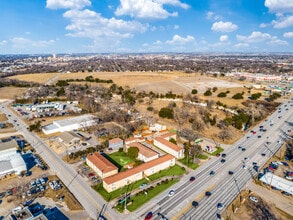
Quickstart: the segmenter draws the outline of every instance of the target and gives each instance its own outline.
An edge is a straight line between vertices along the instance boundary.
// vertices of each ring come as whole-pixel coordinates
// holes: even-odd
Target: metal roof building
[[[88,115],[83,115],[75,117],[65,119],[61,120],[53,121],[53,123],[43,127],[42,130],[45,134],[50,134],[58,132],[62,132],[76,130],[86,127],[94,125],[96,122],[96,121],[93,115],[92,115],[86,114]]]
[[[260,182],[261,181],[264,183],[279,189],[282,191],[287,192],[289,194],[293,195],[293,182],[280,177],[269,172],[267,172],[260,178]]]
[[[27,170],[26,164],[20,153],[17,152],[18,146],[16,141],[14,140],[13,140],[8,142],[0,143],[0,178],[5,175],[14,173],[18,175],[23,171]]]

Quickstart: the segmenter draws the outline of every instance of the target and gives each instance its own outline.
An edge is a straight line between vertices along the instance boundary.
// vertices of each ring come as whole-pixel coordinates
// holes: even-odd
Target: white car
[[[258,199],[256,197],[252,196],[248,197],[250,198],[250,200],[256,203],[258,202]]]
[[[168,194],[169,197],[172,197],[175,193],[175,191],[174,190],[170,190]]]

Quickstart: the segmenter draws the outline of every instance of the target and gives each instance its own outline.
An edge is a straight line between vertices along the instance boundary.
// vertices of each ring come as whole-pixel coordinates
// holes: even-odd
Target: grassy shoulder
[[[216,146],[217,150],[211,153],[207,152],[206,153],[212,156],[216,156],[216,155],[221,153],[225,150],[224,149],[218,146],[217,148]]]
[[[193,163],[193,159],[191,158],[184,157],[184,158],[178,160],[179,162],[190,168],[194,170],[199,167],[199,164],[195,163]]]

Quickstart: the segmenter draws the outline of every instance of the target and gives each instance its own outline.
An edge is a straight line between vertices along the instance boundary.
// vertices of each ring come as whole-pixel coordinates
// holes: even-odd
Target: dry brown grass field
[[[0,88],[0,99],[12,99],[16,96],[20,96],[24,94],[27,90],[28,88],[11,87],[4,87]]]
[[[17,75],[9,77],[9,78],[14,79],[22,80],[23,81],[34,82],[41,83],[45,83],[50,79],[56,76],[59,73],[40,73],[36,74],[29,74]]]
[[[1,113],[0,114],[0,122],[4,122],[7,121],[7,118],[5,114]]]

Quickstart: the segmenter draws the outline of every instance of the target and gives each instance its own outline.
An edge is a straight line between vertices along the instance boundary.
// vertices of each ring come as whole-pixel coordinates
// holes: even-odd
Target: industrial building
[[[17,143],[14,139],[10,141],[4,142],[0,142],[0,178],[4,177],[7,175],[14,174],[18,175],[22,172],[27,170],[26,164],[23,158],[20,153],[17,152],[18,148],[19,148]]]
[[[43,127],[42,130],[46,135],[54,133],[61,132],[76,130],[82,129],[86,127],[92,126],[96,124],[96,120],[93,115],[88,115],[83,115],[75,117],[65,119],[61,120],[53,121],[53,123],[49,124],[48,125]]]

